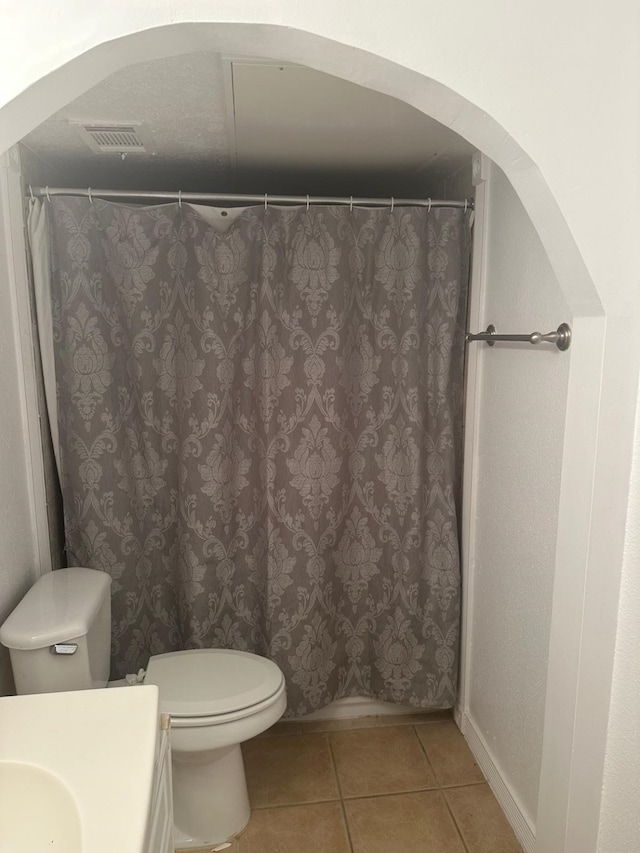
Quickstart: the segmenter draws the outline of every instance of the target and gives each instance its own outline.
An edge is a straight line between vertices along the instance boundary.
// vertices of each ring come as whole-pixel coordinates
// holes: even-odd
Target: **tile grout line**
[[[286,737],[300,735],[323,734],[332,734],[337,732],[362,730],[366,729],[387,728],[397,726],[406,727],[418,725],[431,725],[444,722],[449,722],[449,718],[429,719],[422,719],[418,722],[395,720],[389,723],[379,722],[381,719],[385,719],[387,715],[372,715],[377,721],[371,725],[354,725],[340,726],[328,728],[322,728],[306,732],[301,730],[297,730],[293,732],[288,732],[280,730],[276,732],[267,731],[256,736],[256,738]],[[285,721],[281,721],[284,726],[289,722],[293,724],[300,724],[298,720]],[[322,724],[322,721],[309,722],[309,726]],[[417,715],[408,714],[403,716],[410,718]],[[331,720],[327,723],[342,722],[338,720]],[[354,718],[345,718],[345,720],[350,720]],[[280,722],[274,725],[280,725]],[[300,725],[308,725],[304,723]]]
[[[347,839],[351,853],[354,853],[354,848],[349,824],[347,816],[343,797],[342,788],[339,775],[331,737],[329,732],[327,733],[327,737],[332,764],[338,790],[340,806],[347,836]]]
[[[402,797],[408,795],[439,792],[441,789],[437,787],[431,788],[420,788],[373,794],[360,794],[353,796],[344,798],[344,803],[349,803],[362,800],[366,800],[390,798]]]
[[[419,736],[415,724],[413,727],[414,733],[421,747],[427,761],[431,769],[437,784],[439,792],[447,810],[452,818],[455,829],[466,853],[470,853],[468,846],[461,830],[450,806],[443,787],[441,784],[434,767],[429,757],[427,749]]]
[[[467,853],[470,853],[463,831],[459,824],[451,807],[447,797],[444,789],[442,789],[441,792],[446,806],[453,820],[455,826],[462,841],[464,848]]]
[[[421,749],[427,761],[429,768],[430,768],[438,790],[442,790],[442,786],[435,770],[435,768],[430,759],[427,751],[418,733],[415,725],[412,726],[416,738]]]
[[[251,811],[262,811],[270,809],[293,808],[300,806],[304,806],[319,805],[328,803],[339,802],[339,798],[329,798],[327,799],[317,799],[311,800],[272,804],[251,806]]]

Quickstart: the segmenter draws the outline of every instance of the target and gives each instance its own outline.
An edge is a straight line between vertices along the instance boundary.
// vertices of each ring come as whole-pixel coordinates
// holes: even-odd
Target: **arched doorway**
[[[277,58],[302,64],[383,91],[421,110],[454,129],[500,165],[510,179],[538,231],[573,313],[574,341],[566,425],[565,454],[558,543],[557,575],[549,666],[551,691],[548,698],[539,829],[546,840],[544,850],[562,850],[554,839],[563,837],[572,778],[566,773],[552,785],[555,765],[571,764],[574,719],[577,711],[579,653],[583,632],[580,590],[585,588],[599,399],[599,369],[603,346],[603,316],[597,293],[566,223],[550,191],[534,163],[498,123],[477,106],[443,84],[383,58],[310,33],[281,26],[249,24],[221,24],[205,21],[197,24],[180,24],[137,32],[95,47],[42,79],[0,111],[0,148],[5,148],[63,104],[120,67],[144,59],[178,54],[200,48]],[[583,437],[586,429],[591,442],[592,456],[584,455],[584,442],[573,441],[576,435]]]

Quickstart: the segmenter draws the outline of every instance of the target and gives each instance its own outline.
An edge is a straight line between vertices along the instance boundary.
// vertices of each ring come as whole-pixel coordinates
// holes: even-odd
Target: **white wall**
[[[472,177],[472,163],[470,159],[468,164],[465,165],[452,174],[447,175],[444,180],[442,197],[448,199],[452,199],[473,198],[475,194]]]
[[[346,4],[341,0],[284,0],[268,5],[259,0],[218,0],[213,11],[209,0],[142,0],[130,5],[72,0],[54,4],[41,0],[20,4],[5,0],[0,35],[0,104],[5,104],[70,58],[128,33],[169,24],[206,20],[252,22],[280,25],[325,36],[384,57],[409,69],[416,69],[457,92],[495,119],[541,170],[568,219],[593,275],[611,277],[633,255],[631,248],[607,262],[600,251],[601,231],[585,209],[592,175],[608,173],[611,202],[624,197],[630,176],[627,165],[637,161],[637,127],[632,127],[637,79],[637,4],[632,0],[555,2],[551,0],[515,5],[508,0],[443,5],[435,0],[404,0],[394,5],[385,0]],[[47,91],[47,108],[52,112],[68,100],[67,87],[88,88],[120,60],[104,51],[101,71],[95,68],[78,79],[52,81]],[[10,111],[16,138],[2,127],[0,150],[5,148],[29,130],[25,110]],[[207,29],[196,25],[192,34],[172,46],[173,53],[210,45]],[[351,62],[352,75],[375,88],[384,88],[384,80],[358,62]],[[470,129],[463,109],[452,106],[446,122],[467,137]],[[301,40],[300,60],[314,67],[323,60]],[[250,52],[269,51],[273,41],[266,27]],[[483,131],[475,127],[473,142],[500,164],[500,158],[479,139]],[[631,238],[633,223],[621,222],[619,228]],[[139,58],[143,60],[147,42],[140,44]],[[34,89],[29,98],[43,97]],[[614,145],[618,157],[608,156]]]
[[[379,0],[347,4],[342,0],[284,0],[266,5],[262,0],[139,0],[135,5],[65,0],[64,4],[38,0],[20,4],[3,0],[0,40],[0,151],[56,109],[126,62],[197,49],[225,49],[298,61],[399,97],[446,123],[491,157],[505,170],[532,220],[576,319],[567,415],[568,433],[565,444],[551,635],[548,704],[546,709],[539,824],[541,853],[590,853],[597,828],[621,574],[626,528],[628,492],[639,362],[638,268],[640,264],[640,209],[634,200],[640,187],[640,118],[638,108],[640,13],[636,0],[577,0],[518,3],[502,0],[442,4],[436,0]],[[634,619],[633,601],[625,594],[620,602],[621,628]],[[17,381],[11,360],[2,365],[3,381],[14,387]],[[627,775],[623,768],[606,802],[612,807]],[[611,717],[610,744],[630,716]],[[149,28],[192,21],[177,30],[155,33]],[[621,642],[617,674],[631,651]],[[598,316],[601,305],[606,321],[606,340]],[[0,560],[4,566],[11,557],[10,542]],[[606,199],[598,194],[606,174]],[[575,488],[581,477],[588,482],[587,488]],[[228,28],[203,22],[229,22]],[[127,43],[117,39],[135,33]]]
[[[506,343],[490,347],[476,342],[477,360],[475,459],[465,482],[473,490],[471,507],[475,536],[467,562],[473,577],[473,593],[468,606],[467,715],[530,825],[535,826],[542,753],[548,653],[568,378],[571,351]],[[535,229],[504,174],[494,165],[489,176],[486,242],[486,291],[480,318],[482,330],[491,322],[499,333],[549,331],[572,318]]]
[[[24,381],[19,337],[21,325],[18,318],[18,310],[10,283],[14,277],[12,226],[10,219],[13,213],[8,206],[11,165],[9,156],[0,158],[0,402],[0,624],[20,599],[37,577],[30,483],[27,453]],[[0,695],[15,692],[8,653],[0,646]]]
[[[637,432],[633,468],[633,484],[630,501],[629,533],[625,555],[625,569],[623,574],[613,687],[611,699],[611,715],[603,790],[602,819],[597,853],[620,853],[624,851],[640,851],[640,592],[640,463],[640,428]],[[640,405],[636,422],[640,427]]]

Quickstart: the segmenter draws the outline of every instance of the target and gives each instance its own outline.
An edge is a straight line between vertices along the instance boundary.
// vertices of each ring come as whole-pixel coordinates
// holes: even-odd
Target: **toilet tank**
[[[110,653],[111,606],[110,592],[111,578],[105,572],[79,567],[71,567],[50,572],[41,577],[27,593],[0,628],[0,643],[9,649],[16,689],[19,694],[87,689],[107,686],[109,677]]]

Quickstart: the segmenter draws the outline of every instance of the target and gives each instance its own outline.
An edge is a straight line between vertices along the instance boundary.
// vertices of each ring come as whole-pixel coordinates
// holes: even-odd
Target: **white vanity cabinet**
[[[173,828],[172,789],[170,735],[170,715],[162,714],[160,718],[160,724],[149,826],[147,853],[174,853]]]

